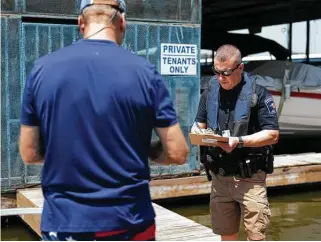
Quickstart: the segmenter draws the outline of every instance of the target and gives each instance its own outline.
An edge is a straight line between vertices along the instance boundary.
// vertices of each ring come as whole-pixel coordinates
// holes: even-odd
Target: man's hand
[[[233,151],[239,143],[239,139],[236,137],[229,137],[229,142],[227,143],[221,142],[217,142],[217,146],[221,148],[226,152],[229,153]]]
[[[202,123],[200,123],[194,122],[194,123],[191,129],[191,133],[196,134],[204,134],[206,129],[203,127],[206,127],[206,124]]]
[[[156,133],[159,137],[162,145],[158,144],[152,144],[152,148],[154,145],[153,151],[156,151],[156,156],[158,155],[158,149],[159,151],[161,146],[162,152],[160,156],[154,161],[161,164],[166,165],[174,164],[181,165],[185,164],[189,150],[188,146],[185,140],[185,138],[181,129],[179,123],[173,125],[165,128],[159,128],[161,127],[156,128]],[[150,153],[150,155],[155,155],[155,154]]]
[[[162,144],[160,140],[156,140],[158,141],[151,141],[151,143],[149,149],[148,155],[151,160],[155,160],[160,158],[162,154],[163,150]]]

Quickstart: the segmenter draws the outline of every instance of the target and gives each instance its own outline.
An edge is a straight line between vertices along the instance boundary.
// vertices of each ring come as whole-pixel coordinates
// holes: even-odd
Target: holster
[[[204,146],[200,146],[200,154],[201,152],[200,158],[200,162],[203,164],[208,181],[211,181],[212,179],[212,175],[210,174],[211,168],[210,160],[208,156],[209,156],[208,153],[208,147]]]
[[[265,170],[267,174],[272,174],[274,170],[274,161],[273,146],[267,146],[266,148],[265,146],[266,156],[266,170]]]

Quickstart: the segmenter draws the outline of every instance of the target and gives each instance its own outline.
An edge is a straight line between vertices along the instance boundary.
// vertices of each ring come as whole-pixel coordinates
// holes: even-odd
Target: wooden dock
[[[162,241],[169,241],[173,240],[176,241],[199,240],[220,240],[220,236],[213,234],[212,230],[208,228],[182,216],[153,203],[154,208],[156,213],[156,239]],[[28,189],[22,189],[17,192],[17,207],[24,208],[28,207],[29,208],[41,208],[43,205],[43,198],[42,193],[40,188],[32,188]],[[40,215],[36,215],[21,215],[22,219],[40,236]]]

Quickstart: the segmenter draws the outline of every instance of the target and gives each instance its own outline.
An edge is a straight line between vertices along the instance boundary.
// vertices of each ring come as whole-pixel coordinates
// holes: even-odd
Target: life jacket
[[[231,136],[237,137],[238,136],[243,136],[248,134],[248,129],[251,111],[251,108],[254,107],[257,103],[256,85],[255,78],[247,73],[243,73],[243,85],[240,93],[237,100],[235,110],[234,116],[233,127],[231,131]],[[220,131],[218,121],[220,90],[220,85],[215,75],[210,79],[207,101],[207,127],[212,129],[216,131]]]

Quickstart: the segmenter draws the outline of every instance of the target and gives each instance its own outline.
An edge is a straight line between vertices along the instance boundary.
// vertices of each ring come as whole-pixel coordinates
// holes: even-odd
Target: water
[[[41,240],[39,236],[25,225],[20,218],[11,216],[12,217],[5,218],[1,218],[1,241],[37,241]]]
[[[267,234],[267,240],[297,241],[304,240],[321,240],[321,190],[314,191],[291,194],[273,196],[269,196],[270,207],[272,215],[270,225]],[[178,204],[161,204],[164,206],[173,211],[208,227],[211,227],[210,221],[208,201],[208,197],[205,198],[189,200],[186,205]],[[244,229],[241,224],[239,239],[241,240],[245,240]]]
[[[321,240],[321,189],[316,190],[316,187],[313,191],[305,192],[297,192],[293,194],[286,194],[285,190],[279,191],[277,195],[269,193],[270,206],[272,214],[271,223],[267,235],[267,240],[299,241],[300,240]],[[208,196],[205,197],[179,200],[174,202],[160,202],[159,204],[173,211],[208,227],[211,227],[209,214],[208,201]],[[1,240],[21,241],[22,240],[28,241],[41,239],[17,218],[9,218],[9,222],[3,220],[1,230]],[[244,240],[244,230],[242,225],[239,239]]]

